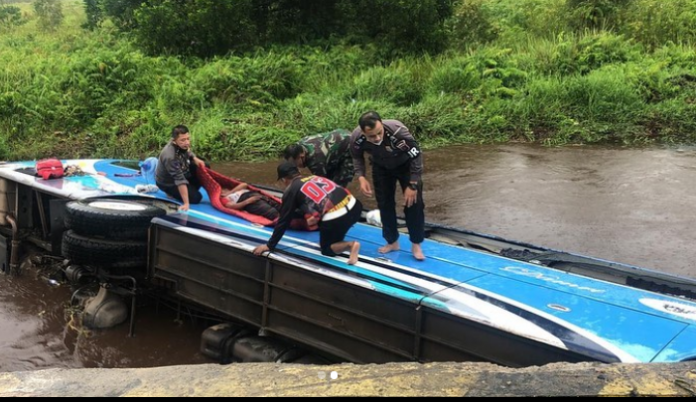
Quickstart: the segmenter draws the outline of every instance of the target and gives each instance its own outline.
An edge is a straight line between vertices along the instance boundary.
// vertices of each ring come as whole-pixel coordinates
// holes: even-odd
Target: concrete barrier
[[[0,374],[0,397],[43,396],[122,396],[172,397],[255,396],[601,396],[678,396],[691,397],[696,395],[696,363],[642,365],[556,364],[538,368],[510,369],[488,364],[409,364],[372,365],[308,366],[259,364],[181,366],[147,369],[105,369],[59,370]]]

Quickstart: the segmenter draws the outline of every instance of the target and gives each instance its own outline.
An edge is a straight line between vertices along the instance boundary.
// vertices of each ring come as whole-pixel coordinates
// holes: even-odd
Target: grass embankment
[[[176,123],[191,127],[196,151],[210,160],[247,160],[275,155],[282,147],[304,135],[340,127],[352,129],[361,113],[374,108],[385,117],[403,120],[427,148],[452,144],[520,141],[553,144],[610,142],[631,143],[664,142],[693,143],[696,139],[696,0],[637,0],[623,12],[614,26],[589,30],[575,29],[572,17],[564,14],[565,0],[478,0],[461,7],[451,25],[452,45],[446,53],[436,56],[414,56],[386,61],[377,59],[369,47],[281,47],[210,60],[145,56],[125,37],[106,27],[94,32],[81,29],[84,16],[81,3],[64,3],[65,21],[57,32],[42,32],[25,4],[26,25],[0,31],[0,159],[17,159],[49,157],[141,157],[157,153]]]

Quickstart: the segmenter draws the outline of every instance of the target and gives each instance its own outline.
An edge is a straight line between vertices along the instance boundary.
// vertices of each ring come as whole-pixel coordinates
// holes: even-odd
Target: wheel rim
[[[131,203],[110,201],[95,201],[88,204],[88,205],[95,208],[109,210],[138,212],[147,210],[149,208],[147,206],[135,203]]]

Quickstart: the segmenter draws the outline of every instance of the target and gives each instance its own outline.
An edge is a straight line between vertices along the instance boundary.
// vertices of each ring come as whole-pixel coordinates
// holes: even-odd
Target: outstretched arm
[[[367,197],[371,198],[373,195],[372,187],[366,177],[366,167],[365,163],[364,152],[362,148],[362,143],[366,140],[361,130],[358,126],[351,136],[350,149],[351,156],[353,160],[355,177],[357,175],[360,185],[361,192]]]

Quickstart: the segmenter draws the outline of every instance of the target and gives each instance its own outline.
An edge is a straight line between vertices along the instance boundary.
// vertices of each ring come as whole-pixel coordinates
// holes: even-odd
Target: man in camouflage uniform
[[[353,180],[354,174],[353,160],[349,149],[351,133],[346,130],[338,129],[331,132],[309,136],[302,139],[297,143],[288,146],[284,152],[285,160],[294,161],[298,168],[307,167],[314,175],[327,178],[340,186],[345,187]]]

